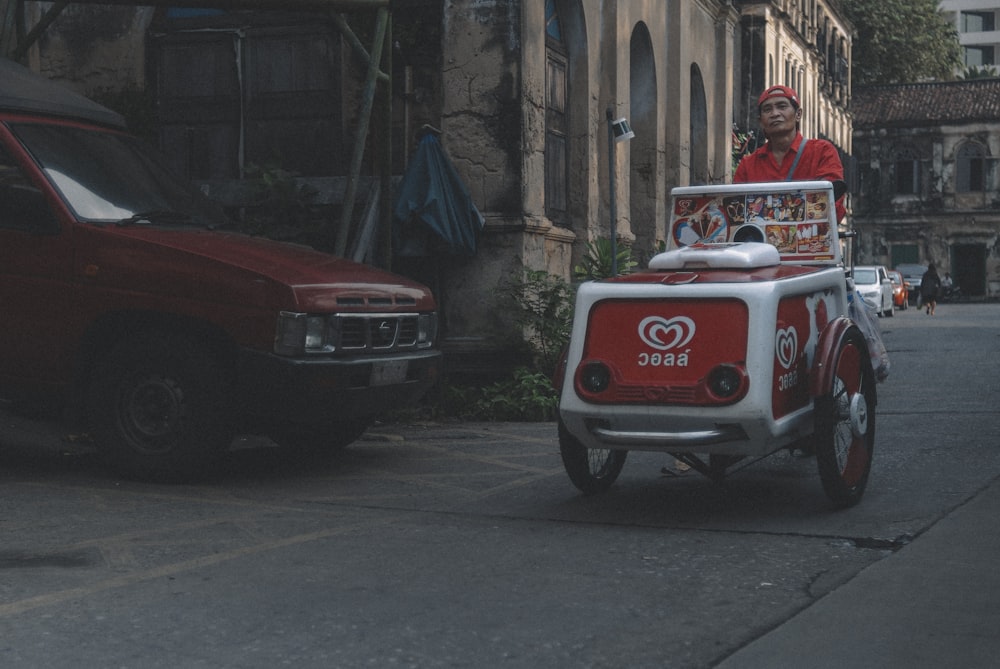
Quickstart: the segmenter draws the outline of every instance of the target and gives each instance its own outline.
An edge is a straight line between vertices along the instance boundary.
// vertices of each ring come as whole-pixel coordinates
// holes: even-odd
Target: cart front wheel
[[[835,372],[830,393],[817,398],[815,404],[816,426],[815,447],[819,473],[824,490],[837,507],[844,508],[852,506],[862,498],[868,480],[872,461],[875,432],[875,382],[866,343],[862,334],[855,326],[845,333],[838,346],[833,362]]]
[[[594,494],[606,491],[617,479],[624,465],[628,452],[624,450],[610,449],[595,449],[587,448],[569,432],[560,419],[558,427],[560,451],[565,469],[572,483],[585,494]]]

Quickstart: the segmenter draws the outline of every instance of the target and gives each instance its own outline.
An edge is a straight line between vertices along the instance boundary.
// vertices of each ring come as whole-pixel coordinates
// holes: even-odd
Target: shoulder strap
[[[808,140],[807,138],[803,138],[801,142],[794,161],[787,176],[785,180],[787,181],[791,181],[797,166],[801,158],[806,144]]]

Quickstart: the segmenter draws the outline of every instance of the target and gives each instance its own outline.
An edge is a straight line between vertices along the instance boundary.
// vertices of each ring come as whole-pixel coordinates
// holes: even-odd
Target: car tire
[[[180,482],[201,479],[215,472],[234,438],[230,375],[208,348],[195,338],[183,335],[151,333],[121,341],[95,366],[88,399],[88,415],[93,436],[104,459],[115,469],[130,478],[163,482]]]

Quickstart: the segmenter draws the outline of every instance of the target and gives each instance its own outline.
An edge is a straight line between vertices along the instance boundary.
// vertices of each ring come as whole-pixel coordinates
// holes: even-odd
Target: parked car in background
[[[853,277],[855,285],[869,307],[875,310],[878,316],[894,316],[893,290],[888,274],[888,270],[882,265],[874,265],[872,266],[855,266],[853,270]]]
[[[908,300],[910,304],[920,305],[920,285],[923,275],[927,270],[927,266],[919,264],[899,264],[895,268],[902,276],[908,295]]]
[[[0,398],[30,406],[44,404],[81,418],[104,457],[123,474],[140,478],[178,480],[205,475],[217,466],[237,433],[263,434],[296,449],[332,450],[354,442],[379,415],[419,399],[436,379],[440,365],[435,300],[429,288],[403,277],[304,247],[228,231],[221,210],[187,182],[173,175],[143,144],[126,133],[121,116],[0,57],[0,302],[5,308],[0,333]]]
[[[908,307],[908,290],[901,273],[895,270],[887,271],[892,285],[894,307],[905,311]]]

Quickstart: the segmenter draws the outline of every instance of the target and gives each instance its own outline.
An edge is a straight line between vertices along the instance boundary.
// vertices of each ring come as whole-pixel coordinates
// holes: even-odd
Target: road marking
[[[212,566],[238,559],[279,549],[329,538],[363,527],[367,529],[375,525],[389,524],[395,520],[389,518],[373,523],[369,520],[349,527],[331,528],[298,535],[265,543],[184,561],[96,582],[88,586],[66,589],[0,605],[0,618],[16,615],[40,608],[76,599],[80,599],[113,589],[125,587],[194,570]]]

